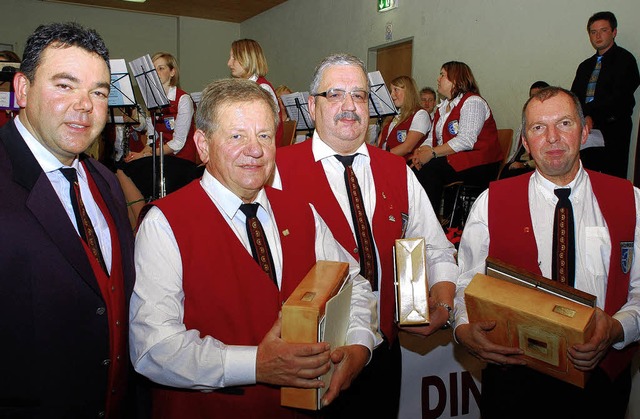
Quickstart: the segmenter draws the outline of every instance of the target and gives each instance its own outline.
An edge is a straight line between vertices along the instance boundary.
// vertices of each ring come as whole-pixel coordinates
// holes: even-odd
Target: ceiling
[[[137,3],[120,0],[43,0],[50,2],[68,3],[107,8],[151,13],[165,15],[191,17],[231,22],[240,23],[263,12],[287,1],[288,0],[148,0],[144,3]]]

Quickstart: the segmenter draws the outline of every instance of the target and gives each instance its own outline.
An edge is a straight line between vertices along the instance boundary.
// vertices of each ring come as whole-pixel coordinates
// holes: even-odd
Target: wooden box
[[[345,262],[318,261],[303,279],[282,307],[282,323],[281,336],[285,341],[295,343],[314,343],[319,341],[322,332],[321,328],[325,314],[325,306],[328,301],[339,292],[349,274],[349,264]],[[320,399],[325,389],[306,389],[287,387],[281,387],[281,405],[303,409],[316,410],[320,409]],[[346,325],[348,314],[347,319],[343,319]]]
[[[403,326],[428,325],[430,321],[428,303],[428,289],[425,244],[424,238],[410,238],[395,240],[394,253],[395,286],[396,308],[395,319],[398,324]]]
[[[525,351],[523,355],[518,356],[526,361],[529,367],[584,389],[588,377],[587,373],[577,370],[567,358],[567,351],[572,345],[587,342],[592,335],[595,327],[595,308],[544,289],[477,273],[465,290],[465,301],[470,322],[488,321],[496,320],[496,327],[487,334],[493,342],[505,346],[518,347]]]

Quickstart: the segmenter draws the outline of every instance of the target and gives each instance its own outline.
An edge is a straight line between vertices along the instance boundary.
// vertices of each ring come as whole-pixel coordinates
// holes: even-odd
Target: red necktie
[[[374,245],[371,230],[365,210],[361,192],[357,178],[353,170],[352,165],[355,155],[344,156],[338,155],[334,155],[345,167],[344,177],[349,199],[351,212],[358,246],[360,263],[360,274],[370,282],[373,290],[377,291],[377,263]]]
[[[553,236],[553,251],[552,271],[553,279],[570,286],[574,286],[575,278],[575,250],[574,223],[572,205],[569,199],[571,188],[555,189],[554,192],[559,199],[555,210]]]
[[[274,264],[267,240],[262,225],[257,217],[258,203],[253,203],[249,204],[240,204],[240,210],[246,215],[246,227],[252,253],[254,259],[277,286],[277,281]]]
[[[84,240],[104,271],[108,276],[108,271],[102,255],[97,236],[88,215],[81,196],[76,169],[72,168],[60,168],[60,170],[70,184],[70,199],[73,208],[80,237]]]

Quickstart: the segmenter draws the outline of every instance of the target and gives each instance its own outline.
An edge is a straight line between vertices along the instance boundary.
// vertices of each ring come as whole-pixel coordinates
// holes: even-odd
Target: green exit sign
[[[398,0],[377,0],[377,4],[378,12],[382,12],[397,8],[398,4]]]

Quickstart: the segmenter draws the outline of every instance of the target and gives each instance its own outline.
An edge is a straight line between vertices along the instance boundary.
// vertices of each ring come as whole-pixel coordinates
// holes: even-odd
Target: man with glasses
[[[430,295],[430,326],[414,327],[411,331],[426,336],[449,324],[457,273],[453,247],[444,235],[425,192],[403,159],[365,143],[369,117],[368,110],[369,88],[365,67],[361,60],[351,55],[339,54],[327,57],[317,66],[310,89],[309,110],[316,127],[313,138],[302,143],[280,149],[276,159],[278,171],[273,185],[295,193],[312,203],[338,240],[361,263],[361,273],[370,281],[377,296],[381,331],[385,340],[374,352],[372,360],[350,387],[327,411],[327,417],[351,417],[373,415],[394,419],[398,414],[401,378],[401,353],[397,337],[398,327],[394,322],[395,292],[394,284],[393,247],[396,239],[424,237],[427,247],[427,260]]]
[[[375,298],[368,282],[358,274],[358,265],[338,244],[326,226],[309,204],[290,194],[264,186],[274,173],[278,117],[277,106],[267,91],[246,78],[216,80],[204,89],[197,111],[194,139],[200,157],[206,166],[203,177],[153,203],[141,222],[136,237],[136,283],[131,300],[130,325],[131,356],[135,369],[158,385],[151,389],[153,417],[174,418],[301,418],[300,412],[281,406],[280,387],[319,388],[324,383],[316,378],[333,366],[330,388],[324,393],[322,403],[329,404],[362,369],[381,340],[376,331]],[[279,314],[283,304],[317,260],[348,261],[353,285],[345,345],[331,349],[328,343],[290,343],[282,341]]]

